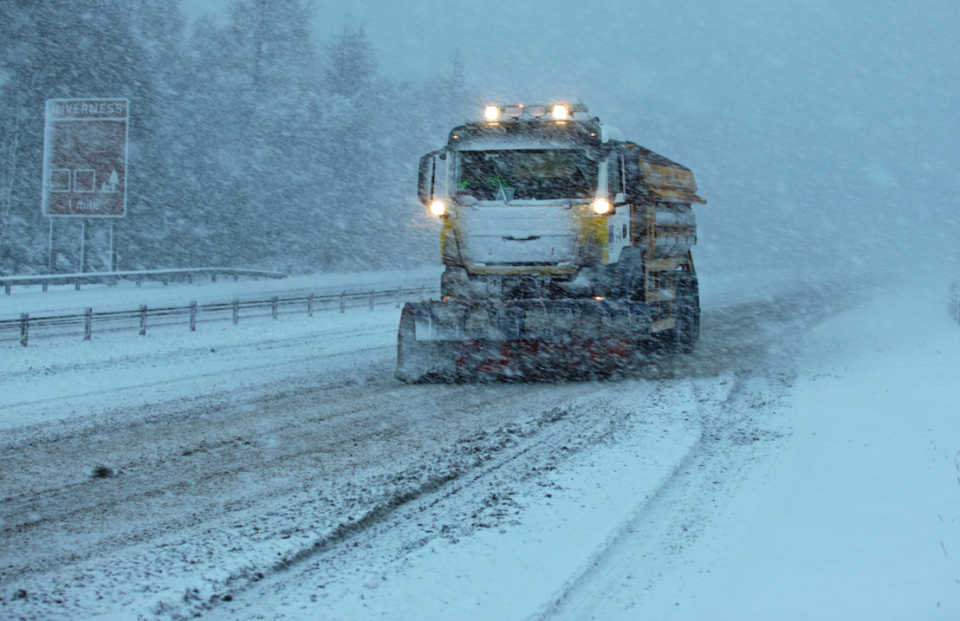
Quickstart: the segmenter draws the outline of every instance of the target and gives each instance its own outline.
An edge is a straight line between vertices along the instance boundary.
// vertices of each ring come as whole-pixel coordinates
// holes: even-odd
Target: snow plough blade
[[[651,327],[649,307],[643,302],[599,300],[524,300],[505,302],[429,302],[407,303],[402,312],[398,340],[397,379],[407,382],[471,379],[484,375],[518,377],[542,373],[579,374],[602,370],[630,357],[634,343],[649,336]]]

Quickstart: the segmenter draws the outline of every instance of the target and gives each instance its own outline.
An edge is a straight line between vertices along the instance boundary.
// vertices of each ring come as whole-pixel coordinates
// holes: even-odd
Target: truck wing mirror
[[[438,150],[424,156],[420,159],[419,170],[418,198],[423,205],[429,206],[433,200],[434,195],[437,182],[437,171],[436,160],[437,156],[441,154],[443,150]]]

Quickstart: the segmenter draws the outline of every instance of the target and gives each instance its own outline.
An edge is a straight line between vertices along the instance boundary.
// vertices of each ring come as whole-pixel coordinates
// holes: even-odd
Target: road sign
[[[42,209],[45,216],[91,218],[124,217],[125,211],[127,168],[126,163],[129,104],[127,99],[53,99],[46,102]]]

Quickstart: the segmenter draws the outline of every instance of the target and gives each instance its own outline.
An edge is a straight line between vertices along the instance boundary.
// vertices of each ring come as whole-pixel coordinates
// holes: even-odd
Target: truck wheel
[[[409,302],[402,311],[398,339],[398,352],[395,378],[407,383],[446,381],[456,376],[456,368],[450,344],[438,341],[417,341],[416,336],[416,312]]]
[[[679,276],[674,309],[676,323],[675,328],[671,330],[674,343],[674,349],[679,353],[691,353],[699,339],[700,325],[700,310],[698,282],[696,276],[684,274]]]
[[[441,275],[440,283],[441,295],[442,298],[450,297],[460,299],[470,299],[470,288],[469,279],[465,267],[447,266],[445,270]]]
[[[597,280],[593,294],[614,299],[642,299],[644,271],[641,251],[633,246],[622,249],[618,262],[601,268]]]

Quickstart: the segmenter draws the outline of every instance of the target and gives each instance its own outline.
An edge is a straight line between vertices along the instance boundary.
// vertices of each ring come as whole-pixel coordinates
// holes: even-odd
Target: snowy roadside
[[[91,342],[62,338],[36,339],[27,348],[9,344],[0,359],[0,429],[7,434],[4,443],[13,441],[30,426],[103,415],[113,411],[130,411],[148,404],[170,400],[188,400],[202,396],[229,395],[252,390],[268,391],[271,384],[293,381],[307,381],[318,374],[353,367],[356,357],[342,356],[373,348],[392,351],[400,312],[391,306],[375,310],[351,309],[345,314],[334,312],[317,313],[314,317],[281,315],[280,319],[254,318],[233,326],[229,321],[202,322],[194,333],[181,326],[156,327],[143,337],[134,330],[96,333]]]
[[[960,614],[960,395],[960,329],[944,312],[942,283],[898,289],[824,321],[805,338],[797,355],[798,379],[778,409],[790,431],[781,450],[752,470],[730,501],[720,506],[695,544],[686,546],[682,562],[644,591],[611,580],[604,598],[590,611],[596,619],[635,619],[637,609],[653,619],[956,619]]]

